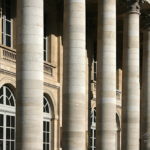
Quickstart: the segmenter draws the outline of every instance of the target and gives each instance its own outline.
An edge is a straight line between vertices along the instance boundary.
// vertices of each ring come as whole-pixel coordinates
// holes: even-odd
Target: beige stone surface
[[[62,137],[62,149],[65,150],[85,150],[86,142],[86,137],[85,133],[86,129],[86,122],[85,118],[86,116],[85,112],[86,106],[86,102],[85,102],[87,98],[86,93],[86,61],[85,38],[85,0],[65,0],[64,6],[64,54],[63,83],[63,112]]]
[[[122,93],[123,91],[122,98],[122,150],[138,150],[139,148],[139,144],[140,136],[139,138],[140,124],[140,99],[139,70],[139,13],[138,11],[130,10],[125,17],[124,22],[124,35],[123,64],[123,85]]]
[[[97,149],[106,150],[116,150],[116,1],[114,0],[107,1],[103,0],[101,1],[99,0],[98,3],[98,39],[97,59],[98,63],[97,70],[97,86],[96,91],[97,89],[96,108],[96,138],[99,140],[96,140],[96,147]]]
[[[32,0],[28,1],[24,0],[19,0],[17,9],[18,8],[17,12],[18,18],[17,17],[18,24],[17,29],[18,27],[17,40],[17,49],[16,72],[16,98],[17,102],[16,109],[16,150],[43,150],[43,122],[41,121],[43,118],[43,101],[42,103],[43,97],[43,0]]]

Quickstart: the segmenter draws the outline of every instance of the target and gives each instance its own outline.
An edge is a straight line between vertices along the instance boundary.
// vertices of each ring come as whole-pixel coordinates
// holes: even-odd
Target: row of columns
[[[17,55],[17,119],[16,117],[17,125],[16,150],[42,150],[42,132],[43,106],[42,102],[43,96],[43,0],[18,0],[18,22]],[[63,89],[63,117],[62,144],[63,150],[86,150],[86,110],[85,112],[86,104],[86,56],[85,39],[86,35],[85,12],[85,0],[64,0],[64,60]],[[98,0],[98,49],[97,54],[98,64],[97,73],[97,106],[96,143],[97,149],[106,150],[116,150],[116,63],[116,0]],[[138,150],[140,137],[139,133],[140,113],[140,97],[139,74],[139,5],[137,1],[131,5],[131,8],[125,17],[124,36],[123,71],[123,107],[122,112],[123,116],[122,123],[122,150]],[[149,68],[150,33],[148,32],[145,36],[146,40],[144,57],[147,59],[144,63],[144,68],[143,81],[143,102],[148,110],[145,116],[147,119],[145,130],[144,132],[149,132],[150,128],[149,113],[149,95],[150,91],[149,84]],[[150,145],[146,147],[149,149]]]

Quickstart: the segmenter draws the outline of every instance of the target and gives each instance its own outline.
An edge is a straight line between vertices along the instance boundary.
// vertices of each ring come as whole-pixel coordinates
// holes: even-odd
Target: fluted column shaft
[[[85,39],[85,0],[64,0],[64,50],[63,81],[63,119],[62,117],[63,125],[63,129],[62,146],[63,150],[85,150],[85,131],[86,127],[85,116],[86,118],[85,112],[86,104],[85,106],[86,96],[86,62]]]
[[[98,61],[97,72],[97,92],[96,109],[97,113],[96,114],[96,149],[99,150],[116,150],[116,0],[98,0],[98,42],[97,57]]]
[[[123,53],[123,75],[122,104],[122,150],[138,150],[139,148],[139,130],[140,117],[139,113],[140,105],[140,94],[139,73],[139,24],[139,6],[138,2],[136,2],[131,5],[130,9],[126,15],[124,19],[124,32]]]
[[[143,34],[143,57],[142,74],[142,83],[141,100],[141,142],[142,150],[150,150],[150,141],[149,143],[150,137],[150,27],[146,29]]]
[[[18,31],[17,36],[17,63],[16,61],[17,69],[17,78],[16,76],[17,84],[17,105],[16,128],[17,131],[16,136],[16,150],[42,150],[43,148],[43,118],[43,0],[18,0],[17,15],[18,26],[17,27]]]

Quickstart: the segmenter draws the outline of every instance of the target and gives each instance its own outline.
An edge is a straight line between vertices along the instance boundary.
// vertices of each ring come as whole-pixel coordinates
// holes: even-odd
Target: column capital
[[[130,13],[136,13],[140,14],[140,0],[127,0],[127,12]]]

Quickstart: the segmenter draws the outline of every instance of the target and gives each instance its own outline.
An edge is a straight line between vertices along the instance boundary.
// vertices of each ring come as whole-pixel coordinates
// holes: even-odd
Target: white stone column
[[[143,56],[142,73],[142,83],[141,100],[141,144],[142,150],[149,150],[150,148],[150,27],[148,27],[143,33]]]
[[[116,150],[116,0],[98,0],[98,40],[97,59],[98,63],[97,70],[97,87],[96,92],[97,90],[96,107],[96,149],[99,150]]]
[[[85,134],[86,126],[85,116],[86,100],[86,65],[86,61],[85,38],[85,0],[64,0],[64,43],[64,56],[63,61],[64,59],[63,72],[63,115],[62,119],[63,125],[62,146],[63,150],[85,150],[86,142],[85,143],[86,138]]]
[[[124,29],[123,50],[123,76],[122,103],[122,150],[139,150],[139,142],[140,140],[139,135],[140,127],[139,129],[140,121],[140,113],[139,115],[140,109],[140,94],[139,73],[139,47],[140,43],[139,38],[139,18],[140,10],[138,1],[131,4],[127,13],[125,16],[124,21]]]
[[[17,110],[16,119],[16,150],[42,150],[43,148],[43,90],[43,0],[18,0],[17,13],[17,63],[16,61],[17,69],[17,75],[16,79],[17,85],[17,101],[16,106]]]

